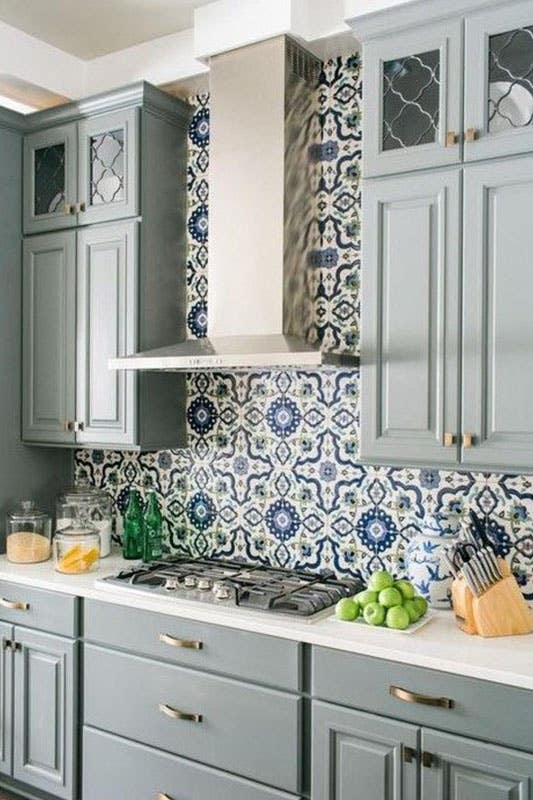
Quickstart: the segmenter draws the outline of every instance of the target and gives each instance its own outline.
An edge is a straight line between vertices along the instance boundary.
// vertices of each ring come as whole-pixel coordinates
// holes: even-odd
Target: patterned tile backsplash
[[[331,568],[340,574],[360,574],[384,565],[400,575],[405,544],[422,527],[426,516],[444,510],[463,517],[471,507],[491,517],[491,537],[500,554],[508,558],[526,596],[533,598],[533,478],[526,476],[363,466],[358,464],[359,378],[358,372],[324,369],[317,372],[293,371],[263,371],[239,374],[189,374],[187,417],[191,444],[185,451],[164,451],[139,455],[125,452],[79,450],[76,454],[76,473],[108,489],[122,511],[130,485],[158,491],[168,529],[168,546],[171,551],[245,558],[249,561],[313,569]],[[326,63],[319,90],[319,114],[323,134],[322,145],[313,147],[310,156],[320,162],[322,175],[319,188],[320,242],[311,262],[316,271],[315,328],[327,348],[344,349],[357,347],[359,311],[359,234],[361,131],[360,124],[361,70],[358,56]],[[195,98],[196,112],[190,125],[189,194],[188,328],[191,336],[206,335],[208,228],[209,98],[205,95]]]

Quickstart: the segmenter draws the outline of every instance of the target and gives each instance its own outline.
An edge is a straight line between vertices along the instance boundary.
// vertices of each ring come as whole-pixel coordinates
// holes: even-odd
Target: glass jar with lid
[[[113,523],[112,500],[108,493],[101,489],[90,485],[87,480],[78,480],[74,485],[58,496],[56,503],[56,530],[61,531],[72,525],[73,521],[79,518],[80,510],[87,514],[90,522],[100,535],[100,557],[109,556],[111,549],[112,527]]]
[[[23,500],[19,505],[7,513],[6,522],[6,551],[7,559],[14,563],[36,563],[48,560],[51,553],[51,518],[47,513],[37,508],[33,500]]]
[[[92,571],[98,567],[100,556],[100,534],[89,518],[89,507],[81,505],[78,514],[71,524],[55,533],[53,546],[55,569],[59,572],[66,574],[80,574]]]

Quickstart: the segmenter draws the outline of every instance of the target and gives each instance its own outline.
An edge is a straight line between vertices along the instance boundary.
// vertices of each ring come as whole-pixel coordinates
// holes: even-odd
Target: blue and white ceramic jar
[[[427,600],[430,606],[441,609],[450,607],[450,592],[453,578],[443,558],[443,549],[454,542],[457,538],[459,533],[459,521],[457,517],[443,514],[431,517],[426,521],[422,530],[411,539],[405,551],[405,562],[408,578],[413,584],[417,592]]]

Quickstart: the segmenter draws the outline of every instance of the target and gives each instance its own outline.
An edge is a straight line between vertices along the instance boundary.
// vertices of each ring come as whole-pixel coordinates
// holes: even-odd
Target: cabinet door
[[[319,702],[313,702],[312,711],[312,800],[353,800],[356,796],[370,800],[417,800],[417,770],[418,728],[404,723]],[[411,753],[406,748],[416,752]]]
[[[12,679],[13,651],[5,646],[5,642],[13,639],[13,627],[5,623],[0,623],[0,774],[11,775],[12,765]]]
[[[139,155],[139,118],[137,108],[101,115],[84,120],[79,123],[79,197],[81,210],[79,216],[80,224],[96,223],[134,216],[139,213],[139,184],[138,177]]]
[[[85,444],[131,444],[135,443],[136,411],[136,372],[109,370],[109,359],[135,353],[137,334],[137,267],[138,223],[129,222],[85,229],[78,232],[78,302],[77,339],[77,420],[83,426],[77,435],[77,442]]]
[[[60,443],[74,443],[74,433],[66,428],[68,423],[74,420],[75,404],[75,232],[63,232],[33,237],[24,241],[23,281],[23,437],[25,441]]]
[[[460,236],[460,172],[453,169],[436,171],[366,183],[363,195],[363,239],[361,375],[361,459],[389,463],[452,463],[457,461],[457,446],[449,443],[445,434],[457,433]]]
[[[13,777],[27,784],[50,793],[55,797],[73,798],[75,791],[76,716],[77,712],[75,682],[76,658],[76,643],[71,640],[22,628],[15,627],[15,638],[20,648],[14,655],[14,740]]]
[[[524,153],[533,149],[533,3],[529,0],[507,4],[504,14],[501,7],[490,9],[473,14],[466,19],[465,59],[465,129],[472,131],[465,144],[465,160],[474,160],[512,154]]]
[[[465,170],[464,205],[464,227],[467,234],[464,239],[463,402],[463,430],[473,436],[473,447],[463,448],[462,460],[465,465],[510,468],[531,468],[533,461],[533,416],[531,406],[533,391],[533,366],[530,345],[533,340],[533,316],[531,312],[531,299],[533,292],[533,275],[530,255],[533,251],[533,227],[531,223],[531,210],[533,206],[533,156],[468,166]]]
[[[68,125],[61,126],[27,135],[24,141],[24,209],[23,220],[25,233],[36,233],[75,226],[77,222],[76,215],[70,212],[74,210],[77,199],[77,131],[76,122]]]
[[[364,158],[363,166],[365,176],[374,176],[460,162],[461,155],[462,110],[461,106],[462,68],[462,32],[460,20],[452,20],[419,28],[370,42],[364,46],[365,96],[363,124]],[[458,137],[453,141],[448,139],[448,132]]]
[[[430,766],[422,766],[421,793],[421,800],[533,800],[533,755],[436,732],[423,729],[422,734],[422,751],[432,756]],[[426,763],[427,756],[422,763]]]

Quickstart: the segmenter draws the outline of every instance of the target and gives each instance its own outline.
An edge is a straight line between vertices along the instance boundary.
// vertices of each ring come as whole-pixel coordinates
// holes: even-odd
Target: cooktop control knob
[[[184,579],[184,583],[185,587],[189,589],[192,588],[196,588],[197,586],[198,580],[196,576],[194,575],[187,575]]]
[[[202,591],[206,591],[211,589],[212,587],[212,581],[210,578],[206,577],[202,577],[198,578],[197,588]]]
[[[213,593],[216,598],[220,600],[228,599],[231,595],[231,591],[229,586],[223,582],[215,582],[213,585]]]
[[[166,590],[171,591],[177,590],[178,586],[178,582],[177,578],[171,577],[167,577],[165,580],[164,587]]]

